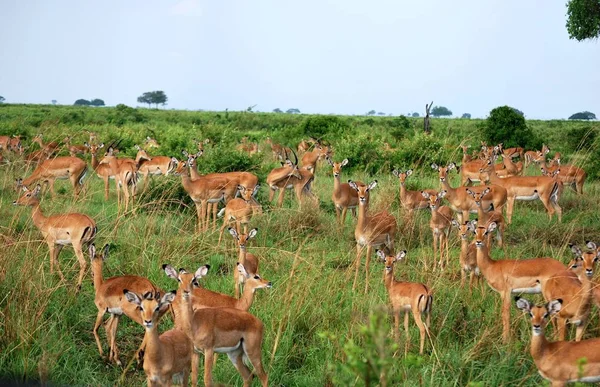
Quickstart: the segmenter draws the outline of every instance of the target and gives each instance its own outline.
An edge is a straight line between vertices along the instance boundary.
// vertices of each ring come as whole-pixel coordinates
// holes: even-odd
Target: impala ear
[[[179,276],[176,270],[171,265],[167,264],[163,264],[163,266],[162,267],[168,277],[179,281]]]
[[[234,228],[230,227],[228,229],[229,232],[234,238],[239,239],[238,233],[237,232]]]
[[[194,276],[195,279],[199,279],[207,275],[208,272],[210,268],[210,265],[206,265],[199,267],[195,273]]]
[[[487,232],[493,232],[497,227],[497,226],[496,222],[490,222],[487,228]]]
[[[369,191],[376,187],[377,185],[377,180],[372,181],[368,186],[367,189]]]
[[[261,184],[258,184],[254,187],[252,195],[254,196],[259,190],[261,186],[259,185]]]
[[[349,186],[357,191],[359,190],[357,185],[354,181],[350,180],[348,180],[348,182]]]
[[[104,147],[104,143],[101,143],[98,147],[98,149],[100,149]]]
[[[583,252],[582,251],[578,246],[571,244],[569,245],[572,253],[577,257],[582,257]]]
[[[491,190],[489,187],[485,189],[482,193],[482,197],[488,194]]]
[[[400,261],[404,259],[406,257],[407,251],[405,250],[401,250],[403,251],[398,252],[395,258],[396,261]]]
[[[393,171],[392,169],[392,173],[395,177],[399,177],[399,175],[401,172],[401,170],[394,169]]]
[[[249,278],[250,276],[248,272],[246,270],[243,264],[239,263],[237,263],[237,269],[240,274],[246,278]]]
[[[123,292],[128,302],[130,302],[138,306],[142,305],[141,304],[141,300],[140,297],[136,294],[126,289],[124,289]]]
[[[515,297],[516,307],[519,309],[525,312],[530,312],[532,304],[526,299],[517,296]]]
[[[460,225],[457,220],[453,219],[451,221],[452,226],[458,228],[460,227]]]
[[[346,166],[348,163],[349,162],[347,158],[343,160],[341,164],[342,166]]]
[[[447,168],[448,170],[452,170],[456,168],[456,164],[453,162],[452,162],[448,164]]]
[[[134,147],[134,149],[138,150],[138,151],[142,149],[139,147],[140,146],[136,144]]]
[[[181,152],[183,156],[187,158],[188,156],[189,158],[189,154],[186,150],[182,150]]]
[[[431,168],[435,170],[439,170],[439,166],[436,165],[438,164],[432,163],[431,166]]]
[[[428,199],[430,198],[430,194],[429,193],[425,191],[421,191],[421,195],[425,198]]]
[[[161,309],[162,309],[166,306],[170,305],[175,299],[176,295],[176,290],[174,290],[164,294],[160,300],[159,307]]]
[[[586,244],[587,248],[593,250],[597,250],[597,246],[594,242],[590,241],[587,241]]]
[[[444,198],[447,194],[447,190],[442,190],[438,195],[439,198]]]
[[[32,193],[33,196],[38,197],[40,193],[41,189],[41,185],[39,184],[37,184]]]
[[[96,249],[95,244],[93,244],[93,243],[89,245],[88,251],[92,260],[95,258],[96,253]]]
[[[476,219],[473,220],[467,223],[467,227],[470,231],[474,233],[477,227],[478,220]]]
[[[248,239],[252,239],[253,238],[257,235],[258,231],[258,229],[257,228],[253,228],[253,230],[252,228],[248,234]]]
[[[414,170],[410,169],[406,171],[406,175],[407,177],[411,175],[412,175],[413,171]]]
[[[102,259],[105,260],[107,259],[109,255],[109,250],[110,246],[107,242],[103,248],[103,252]]]
[[[556,299],[551,301],[550,301],[546,306],[548,313],[552,315],[557,313],[561,311],[563,299]]]
[[[475,195],[475,193],[468,188],[466,188],[466,192],[471,196],[474,197]]]
[[[87,148],[91,147],[90,146],[87,142],[84,142],[84,146]]]
[[[386,255],[384,251],[377,249],[376,252],[377,257],[383,261],[385,261],[386,257]]]
[[[334,166],[334,162],[327,156],[326,155],[326,159],[329,164],[333,167]]]

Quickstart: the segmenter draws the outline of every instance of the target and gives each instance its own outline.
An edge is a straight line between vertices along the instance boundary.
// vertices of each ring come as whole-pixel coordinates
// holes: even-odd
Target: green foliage
[[[335,149],[336,154],[343,155],[343,158],[347,158],[350,162],[348,169],[351,170],[361,171],[365,173],[373,174],[380,170],[384,163],[384,158],[382,153],[381,146],[369,133],[361,133],[357,135],[348,135],[337,141]]]
[[[582,111],[584,112],[579,112],[572,115],[567,119],[571,120],[593,120],[597,119],[595,114],[588,111]]]
[[[412,115],[413,118],[418,118],[420,116],[418,112],[413,112]]]
[[[198,170],[203,174],[215,172],[251,171],[259,168],[260,161],[257,156],[251,157],[248,154],[236,151],[229,148],[222,148],[217,152],[207,152],[206,157],[203,157],[198,160]]]
[[[123,104],[118,104],[112,115],[109,118],[109,122],[113,123],[118,126],[122,126],[128,123],[139,123],[144,122],[147,120],[143,113],[137,109],[128,106]]]
[[[158,104],[166,105],[168,99],[164,91],[153,91],[149,92],[145,92],[136,100],[140,103],[145,103],[150,107],[151,104],[155,104],[156,108],[158,108]]]
[[[469,113],[463,113],[461,117],[461,118],[466,119],[471,119],[471,114]]]
[[[374,110],[369,110],[371,111],[367,112],[367,115],[371,116],[376,114],[376,111]]]
[[[481,132],[484,140],[491,144],[496,144],[503,143],[505,148],[520,146],[529,149],[539,149],[541,146],[541,140],[535,136],[531,129],[527,125],[524,116],[517,111],[517,109],[507,106],[502,106],[493,109],[490,114],[485,123],[481,128]]]
[[[600,37],[600,0],[569,0],[567,4],[567,21],[566,26],[570,39],[575,39],[579,41],[587,39],[592,39]]]
[[[348,129],[349,127],[345,121],[336,116],[314,115],[316,116],[310,116],[305,119],[300,126],[305,135],[316,138],[325,138],[329,135],[335,135]]]
[[[101,99],[100,99],[97,98],[90,101],[90,105],[95,106],[105,106],[105,102]]]
[[[283,113],[283,111],[279,108],[275,108],[274,110],[273,108],[273,113]]]
[[[390,132],[393,138],[399,141],[405,136],[406,132],[411,126],[410,122],[407,117],[401,115],[400,117],[394,118],[390,120],[386,120],[386,124],[391,128],[394,128]]]
[[[399,144],[397,152],[391,155],[390,159],[391,167],[400,167],[401,169],[418,168],[423,167],[427,168],[432,163],[445,163],[451,161],[450,149],[444,146],[442,142],[435,137],[418,131],[412,138],[406,138]]]
[[[447,108],[443,106],[434,106],[431,111],[431,115],[434,117],[448,116],[452,116],[452,111]]]
[[[593,147],[598,136],[598,129],[593,128],[583,126],[585,127],[576,127],[568,131],[566,135],[566,140],[565,145],[569,151],[574,152],[580,150],[591,150]]]
[[[300,114],[300,110],[296,108],[291,108],[287,110],[286,113],[291,114]]]
[[[77,106],[90,106],[90,101],[85,99],[79,99],[75,101],[74,105]]]

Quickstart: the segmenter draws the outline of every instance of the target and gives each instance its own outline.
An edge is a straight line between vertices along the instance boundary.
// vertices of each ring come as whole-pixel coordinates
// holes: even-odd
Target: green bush
[[[207,153],[206,157],[202,157],[198,159],[198,170],[203,174],[217,172],[250,171],[258,169],[260,165],[260,158],[256,156],[251,157],[245,153],[239,152],[226,147],[220,147],[213,152]]]
[[[418,168],[423,166],[427,166],[434,162],[443,164],[451,160],[451,151],[443,145],[445,144],[431,135],[428,135],[422,132],[417,132],[413,138],[402,140],[398,147],[398,151],[393,154],[390,158],[391,167],[399,167],[403,169],[414,168]]]
[[[598,135],[598,130],[596,129],[585,126],[583,127],[576,127],[569,130],[566,135],[566,141],[565,145],[570,151],[574,152],[580,150],[591,150]]]
[[[348,169],[364,171],[370,174],[374,174],[383,167],[384,159],[380,144],[376,141],[368,134],[364,132],[354,136],[347,135],[336,142],[335,153],[340,160],[346,158],[350,161]]]
[[[323,138],[329,135],[335,135],[348,129],[349,125],[343,120],[336,116],[311,116],[306,118],[300,125],[304,134],[316,138]]]
[[[536,137],[532,131],[527,125],[524,117],[517,109],[507,106],[502,106],[493,109],[482,128],[482,137],[490,144],[496,144],[503,143],[505,148],[520,146],[529,149],[540,149],[542,141]]]

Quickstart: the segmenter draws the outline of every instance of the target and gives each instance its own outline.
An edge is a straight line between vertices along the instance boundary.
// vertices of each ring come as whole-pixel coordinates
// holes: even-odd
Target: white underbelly
[[[63,245],[68,245],[72,244],[71,240],[69,239],[59,239],[55,241],[56,244]]]
[[[535,200],[539,198],[539,194],[537,193],[532,194],[534,195],[526,196],[516,196],[515,199],[517,200],[530,201]]]
[[[241,344],[241,341],[239,341],[237,345],[232,347],[219,347],[214,349],[215,352],[220,353],[227,353],[232,352],[240,348]]]
[[[541,285],[538,285],[534,287],[524,288],[519,288],[511,289],[511,292],[514,293],[536,294],[542,293],[541,292]]]
[[[121,315],[123,314],[123,310],[119,307],[115,307],[113,308],[107,308],[107,312],[111,314],[117,315]]]
[[[600,375],[595,375],[597,376],[588,376],[578,379],[570,380],[567,382],[576,382],[591,383],[595,383],[600,382]]]

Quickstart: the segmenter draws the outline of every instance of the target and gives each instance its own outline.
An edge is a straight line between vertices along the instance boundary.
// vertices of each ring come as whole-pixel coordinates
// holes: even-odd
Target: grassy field
[[[260,231],[248,250],[260,257],[261,276],[273,282],[273,289],[260,291],[251,310],[266,326],[263,355],[271,386],[360,385],[385,381],[390,385],[427,385],[536,386],[543,382],[528,352],[530,321],[514,308],[511,319],[512,343],[501,344],[500,297],[486,285],[483,289],[460,288],[459,243],[456,232],[451,233],[451,266],[442,272],[432,272],[432,242],[428,211],[418,213],[413,222],[407,220],[399,209],[398,183],[391,173],[392,166],[416,168],[408,189],[439,188],[439,183],[428,164],[460,160],[458,145],[464,140],[475,147],[481,139],[477,129],[483,120],[433,120],[434,133],[430,138],[419,134],[421,120],[390,118],[338,117],[323,129],[305,116],[257,114],[163,111],[117,108],[104,109],[14,105],[0,107],[0,134],[24,134],[28,139],[42,131],[47,139],[59,139],[73,133],[78,143],[85,139],[84,129],[95,130],[104,142],[120,138],[124,154],[134,154],[133,146],[149,135],[156,138],[162,147],[149,153],[179,156],[181,148],[192,148],[192,138],[211,138],[215,144],[199,161],[200,170],[226,170],[231,166],[243,166],[258,174],[262,182],[270,169],[278,165],[270,159],[270,152],[251,158],[231,150],[243,135],[262,142],[268,136],[291,146],[314,130],[335,147],[335,160],[350,159],[350,165],[341,178],[380,182],[371,195],[371,211],[387,208],[398,220],[397,248],[408,250],[407,263],[396,267],[396,278],[425,283],[434,290],[432,325],[424,356],[418,356],[418,332],[411,318],[411,342],[391,340],[386,291],[382,280],[383,266],[372,258],[369,293],[364,295],[364,272],[361,268],[358,291],[352,292],[355,259],[354,220],[349,220],[341,230],[336,225],[331,196],[333,181],[328,164],[321,164],[313,190],[321,202],[299,213],[297,203],[288,196],[281,210],[268,205],[265,187],[258,194],[265,211],[251,222]],[[87,274],[80,294],[73,294],[79,267],[71,248],[63,249],[60,259],[67,283],[49,274],[48,249],[32,222],[29,208],[11,206],[16,197],[13,179],[28,175],[19,161],[0,167],[0,380],[28,380],[60,385],[143,384],[144,372],[113,366],[99,356],[92,332],[96,313],[91,275]],[[132,274],[145,276],[165,290],[177,288],[161,269],[163,262],[191,270],[208,263],[212,268],[202,285],[209,289],[231,294],[237,252],[229,236],[217,247],[218,231],[199,234],[194,231],[196,213],[176,176],[154,179],[148,192],[138,197],[136,214],[118,215],[113,182],[109,202],[104,202],[102,181],[90,173],[81,199],[73,201],[69,183],[57,181],[58,198],[44,197],[41,205],[46,215],[74,211],[89,214],[98,224],[97,248],[110,243],[110,257],[104,265],[104,277]],[[544,256],[569,261],[568,242],[600,241],[600,184],[590,178],[582,198],[567,188],[561,200],[563,222],[549,221],[540,202],[517,203],[513,223],[506,230],[507,256],[517,259]],[[599,123],[527,121],[552,149],[563,152],[563,158],[594,169],[598,142],[589,149],[582,149],[580,131],[598,131]],[[143,336],[143,328],[124,317],[120,324],[117,338],[122,360],[129,361]],[[241,378],[224,355],[214,369],[213,380],[229,385],[241,385]],[[594,313],[585,337],[600,336],[598,315]],[[398,150],[388,155],[379,148],[385,140]],[[173,326],[167,316],[160,323],[161,332]],[[504,252],[494,248],[491,255],[502,258]],[[528,174],[539,174],[532,166]],[[451,185],[459,184],[456,174]]]

